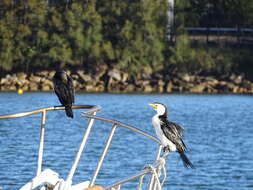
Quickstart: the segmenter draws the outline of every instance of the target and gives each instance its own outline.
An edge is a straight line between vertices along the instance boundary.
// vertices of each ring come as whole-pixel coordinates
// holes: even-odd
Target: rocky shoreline
[[[168,75],[157,72],[153,72],[150,70],[145,70],[132,77],[126,72],[115,69],[110,70],[107,68],[101,69],[93,74],[88,74],[82,70],[72,71],[67,71],[73,79],[75,90],[78,92],[96,92],[125,93],[230,93],[249,94],[253,94],[253,82],[247,80],[241,75],[233,75],[221,78],[218,79],[212,76],[201,76],[185,75],[173,77]],[[53,85],[51,80],[55,72],[53,71],[42,71],[28,74],[21,72],[6,75],[0,79],[0,91],[18,91],[18,89],[22,89],[24,91],[53,91]]]

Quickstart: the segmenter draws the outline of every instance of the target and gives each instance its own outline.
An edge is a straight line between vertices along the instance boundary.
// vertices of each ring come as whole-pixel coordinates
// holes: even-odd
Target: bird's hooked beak
[[[153,107],[156,111],[157,109],[157,105],[153,104],[149,104],[149,106]]]

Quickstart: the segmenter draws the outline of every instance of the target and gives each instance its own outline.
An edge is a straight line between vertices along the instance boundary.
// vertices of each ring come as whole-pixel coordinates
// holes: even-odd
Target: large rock
[[[42,85],[46,85],[50,87],[52,90],[53,86],[53,82],[52,81],[48,79],[44,79],[42,83]]]
[[[0,84],[3,86],[10,84],[10,82],[8,78],[3,78],[0,80]]]
[[[152,86],[150,85],[145,85],[143,88],[143,92],[148,93],[152,92],[153,90]]]
[[[189,74],[185,74],[181,76],[182,80],[188,82],[192,81],[191,80],[191,78]]]
[[[50,91],[51,89],[52,88],[48,85],[42,85],[41,88],[42,91]]]
[[[55,71],[51,71],[48,73],[48,77],[52,79],[55,73]]]
[[[163,93],[164,92],[165,82],[162,80],[158,80],[157,83],[156,91],[160,93]]]
[[[12,85],[13,85],[19,82],[18,78],[17,78],[16,74],[13,74],[13,76],[12,74],[10,78],[9,76],[9,80],[10,80]]]
[[[147,80],[151,80],[152,76],[151,78],[152,73],[153,73],[151,68],[150,67],[146,67],[142,69],[141,72],[138,73],[137,79]]]
[[[237,84],[236,86],[235,84],[231,82],[227,82],[226,87],[227,85],[227,90],[230,92],[235,93],[236,92],[238,87],[237,88]]]
[[[24,91],[28,91],[29,89],[29,84],[27,83],[22,86],[21,87],[22,90]]]
[[[9,87],[5,85],[3,86],[1,86],[1,91],[10,91]]]
[[[192,88],[191,88],[188,90],[192,93],[203,93],[205,88],[206,88],[206,85],[203,83],[196,85]]]
[[[94,88],[93,85],[86,85],[85,87],[85,91],[88,92],[94,92]]]
[[[228,93],[229,92],[229,88],[227,82],[225,81],[220,81],[215,87],[215,89],[217,89],[219,93]]]
[[[11,91],[16,91],[17,89],[18,88],[14,85],[12,85],[8,87],[8,90]]]
[[[79,79],[79,75],[75,74],[71,74],[71,78],[74,80],[78,80]]]
[[[49,76],[49,71],[41,71],[38,73],[40,76],[47,77]]]
[[[97,84],[99,85],[95,86],[95,92],[104,92],[105,90],[105,86],[102,84]]]
[[[33,73],[29,78],[30,82],[36,83],[40,83],[41,79],[41,77],[37,76],[36,77]]]
[[[127,73],[122,73],[122,77],[121,81],[124,82],[126,82],[128,80],[129,76],[129,74]]]
[[[242,83],[243,82],[243,78],[245,78],[241,75],[234,75],[234,74],[230,76],[230,80],[234,83],[238,85]]]
[[[96,70],[94,76],[95,79],[98,80],[106,74],[108,70],[108,66],[105,64],[99,64],[96,68]]]
[[[249,92],[252,93],[253,93],[253,83],[251,83],[250,86]]]
[[[121,81],[121,74],[119,70],[113,69],[114,70],[110,70],[108,73],[109,76],[114,79],[118,81]]]
[[[31,91],[35,91],[39,90],[38,85],[38,84],[34,82],[30,82],[29,85],[29,90]]]
[[[92,80],[91,76],[86,74],[82,71],[77,71],[77,73],[82,81],[86,82],[87,83],[91,82]]]
[[[128,84],[125,88],[125,91],[128,92],[134,92],[135,88],[136,87],[132,84]]]
[[[251,82],[247,80],[243,80],[243,83],[241,85],[242,87],[248,90],[251,90]]]
[[[165,92],[169,93],[173,92],[173,84],[170,80],[166,85],[165,90]]]
[[[211,86],[207,83],[204,89],[203,90],[204,93],[217,93],[218,92],[215,88]]]
[[[19,72],[18,74],[17,72],[17,76],[18,80],[22,81],[26,80],[27,76],[25,73],[21,72]]]

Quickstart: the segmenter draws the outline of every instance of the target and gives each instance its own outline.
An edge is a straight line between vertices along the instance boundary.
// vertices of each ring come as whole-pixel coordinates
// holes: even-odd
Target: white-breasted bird
[[[194,168],[194,166],[190,161],[185,154],[186,148],[187,150],[185,143],[184,143],[182,138],[183,134],[183,128],[179,125],[173,122],[167,120],[167,109],[165,105],[161,103],[155,102],[156,103],[148,104],[155,109],[157,113],[152,117],[152,123],[154,127],[156,134],[160,141],[163,147],[164,152],[165,151],[170,151],[168,152],[174,151],[178,152],[182,160],[185,167],[190,168],[188,167]]]

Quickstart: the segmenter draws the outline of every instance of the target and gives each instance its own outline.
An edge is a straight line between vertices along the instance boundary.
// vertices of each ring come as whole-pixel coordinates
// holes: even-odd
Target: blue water
[[[155,136],[151,121],[154,111],[147,105],[157,100],[167,105],[169,109],[169,119],[182,125],[185,129],[185,141],[189,149],[187,155],[195,165],[197,169],[188,169],[184,168],[181,161],[176,153],[172,153],[167,160],[168,177],[164,189],[182,190],[186,189],[211,190],[248,190],[253,188],[253,96],[235,95],[139,95],[129,94],[125,95],[115,94],[76,94],[76,104],[95,104],[103,107],[98,116],[114,119],[130,124]],[[16,119],[0,120],[0,185],[5,190],[18,189],[35,175],[36,167],[36,159],[39,135],[40,115],[34,115],[28,117]],[[43,168],[50,168],[58,172],[65,180],[86,125],[86,120],[80,117],[81,110],[74,110],[74,120],[65,117],[64,111],[50,112],[47,117]],[[144,164],[152,163],[155,153],[156,145],[140,135],[118,128],[112,142],[112,146],[99,174],[96,184],[107,185],[129,175],[134,174],[143,168]],[[20,112],[45,107],[57,105],[58,101],[54,93],[27,93],[20,95],[13,93],[0,93],[0,115]],[[74,176],[73,183],[77,183],[89,179],[95,166],[111,126],[101,122],[96,121],[88,141],[88,145],[85,150],[77,170]],[[123,186],[123,189],[134,189],[136,183]]]

